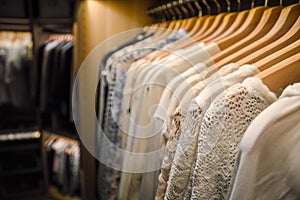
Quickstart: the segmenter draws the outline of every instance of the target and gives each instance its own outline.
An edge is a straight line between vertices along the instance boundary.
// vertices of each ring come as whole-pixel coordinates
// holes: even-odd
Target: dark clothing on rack
[[[36,94],[35,92],[36,99],[36,103],[39,107],[40,103],[39,92],[41,89],[40,85],[41,81],[41,72],[43,60],[44,54],[44,50],[47,44],[45,43],[41,44],[38,48],[37,59],[36,65],[37,64],[36,74],[35,78],[36,76]]]
[[[39,68],[38,72],[40,75],[39,83],[36,85],[40,85],[38,97],[39,99],[39,106],[40,110],[44,113],[50,114],[55,121],[59,121],[63,118],[65,121],[69,121],[70,111],[70,103],[71,101],[70,96],[71,86],[70,88],[71,80],[71,73],[73,54],[73,42],[61,41],[62,42],[54,41],[47,44],[43,44],[39,47],[38,56],[39,54],[38,68]]]
[[[57,187],[58,190],[64,194],[71,195],[80,195],[80,183],[79,174],[80,166],[79,168],[80,162],[80,149],[79,144],[75,143],[71,143],[67,140],[63,138],[58,137],[56,138],[52,138],[48,139],[47,146],[46,145],[47,155],[48,172],[51,184]]]

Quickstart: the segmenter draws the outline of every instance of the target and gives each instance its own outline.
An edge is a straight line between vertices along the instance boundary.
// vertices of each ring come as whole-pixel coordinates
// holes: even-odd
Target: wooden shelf
[[[26,19],[20,18],[21,19],[17,18],[0,18],[0,23],[3,24],[16,24],[25,25],[29,25],[30,23],[30,19]]]
[[[6,132],[2,134],[0,134],[0,142],[18,141],[26,140],[39,139],[41,138],[41,133],[38,131],[27,131],[23,132],[19,131],[21,132]]]

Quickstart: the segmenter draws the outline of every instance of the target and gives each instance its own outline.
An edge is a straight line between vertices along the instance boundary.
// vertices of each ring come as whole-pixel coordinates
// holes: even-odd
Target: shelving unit
[[[62,121],[58,124],[46,118],[39,110],[37,106],[34,102],[36,97],[33,96],[32,105],[25,107],[14,107],[10,105],[0,105],[0,199],[31,199],[47,193],[55,199],[65,199],[76,200],[80,199],[63,195],[50,184],[47,172],[46,161],[47,158],[44,149],[44,133],[47,131],[79,141],[74,124],[69,121]],[[67,10],[76,10],[76,0],[55,1],[49,0],[4,0],[0,0],[0,25],[0,31],[25,31],[31,33],[33,44],[33,60],[32,65],[33,69],[36,73],[37,68],[35,61],[36,59],[36,51],[39,44],[44,41],[49,34],[60,33],[72,33],[72,29],[75,18],[75,12],[70,15],[66,14],[66,9],[55,8],[66,2],[73,6]],[[33,132],[38,132],[39,137],[33,138],[16,137],[21,133],[30,133]],[[56,16],[51,17],[51,8],[56,14]],[[48,9],[46,17],[45,13],[41,9]],[[61,16],[57,16],[57,11],[61,13]],[[34,79],[37,78],[35,73]],[[5,4],[1,4],[4,1]]]
[[[78,200],[81,198],[75,195],[65,194],[64,194],[60,192],[59,188],[52,184],[51,183],[51,178],[49,173],[48,176],[46,178],[46,182],[48,190],[49,195],[56,199],[61,200]],[[79,145],[80,144],[79,140],[73,139],[69,138],[71,137],[63,136],[58,133],[48,132],[50,131],[44,131],[42,141],[43,139],[43,144],[45,144],[48,138],[52,136],[55,137],[64,139],[69,140],[71,140]],[[49,164],[47,159],[44,160],[44,165],[46,170],[49,171]],[[43,151],[44,157],[47,158],[47,154],[46,147],[44,147],[42,151]]]
[[[35,194],[42,194],[45,190],[45,186],[44,182],[42,156],[41,145],[42,147],[41,133],[37,130],[30,131],[26,131],[22,132],[14,131],[9,131],[5,133],[0,133],[0,199],[8,199],[21,197],[25,196],[29,196]]]

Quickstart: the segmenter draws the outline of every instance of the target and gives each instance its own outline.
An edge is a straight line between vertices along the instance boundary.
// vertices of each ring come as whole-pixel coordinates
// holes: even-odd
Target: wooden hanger
[[[224,20],[223,21],[224,17],[229,13],[222,13],[218,14],[215,18],[215,19],[209,28],[209,29],[204,32],[205,33],[195,35],[193,38],[194,40],[200,42],[198,41],[202,41],[205,38],[211,35],[219,29],[221,25]]]
[[[191,32],[189,31],[193,30],[194,27],[196,22],[197,22],[198,18],[197,17],[193,17],[191,18],[185,19],[186,23],[184,27],[181,28],[185,30],[188,32]]]
[[[162,27],[158,29],[155,33],[153,37],[155,38],[160,37],[164,37],[169,34],[170,30],[173,30],[174,26],[175,28],[176,23],[175,19],[174,21],[170,21],[167,25],[166,28],[164,28]]]
[[[217,42],[218,45],[221,50],[223,50],[229,47],[233,44],[237,42],[245,37],[251,32],[254,30],[254,29],[258,24],[261,18],[263,13],[266,9],[266,7],[260,6],[261,7],[257,7],[250,10],[247,18],[245,22],[241,28],[239,29],[232,35]]]
[[[298,53],[286,59],[267,69],[263,71],[256,75],[254,76],[262,80],[265,85],[272,91],[275,92],[286,87],[290,84],[291,84],[300,78],[300,53]]]
[[[168,28],[169,24],[170,26],[170,21],[165,22],[161,23],[160,24],[159,28],[163,28],[164,29]]]
[[[186,3],[188,8],[189,9],[185,11],[185,14],[189,15],[189,13],[191,13],[196,14],[198,11],[198,17],[193,17],[189,19],[195,19],[194,23],[193,21],[193,26],[192,24],[188,24],[189,27],[187,27],[188,29],[189,34],[187,35],[190,37],[198,32],[200,28],[203,24],[205,19],[207,16],[202,16],[202,9],[198,2],[194,1],[195,5],[196,6],[198,10],[196,11],[191,4],[191,2],[190,1],[186,1]],[[182,3],[182,0],[179,0],[180,3]]]
[[[181,21],[179,20],[173,20],[175,21],[170,21],[167,28],[158,28],[158,29],[153,36],[152,42],[154,43],[161,40],[165,38],[173,32],[173,29],[178,29],[179,25],[180,27]]]
[[[227,64],[238,61],[239,60],[269,44],[275,41],[284,35],[294,24],[298,18],[299,17],[300,9],[300,4],[296,4],[284,8],[281,12],[279,17],[275,24],[270,31],[268,31],[266,35],[259,39],[254,41],[252,44],[248,45],[237,52],[227,57],[219,62],[217,62],[217,67],[219,68]],[[267,27],[270,24],[266,24]],[[273,16],[270,17],[273,18]]]
[[[237,13],[231,13],[230,10],[230,1],[228,0],[226,0],[227,8],[227,12],[229,13],[223,13],[223,17],[222,19],[222,14],[217,15],[217,16],[215,19],[213,24],[212,24],[210,29],[203,34],[193,37],[193,39],[197,41],[206,42],[211,40],[214,38],[215,38],[220,35],[232,25],[237,15]],[[219,14],[221,11],[221,6],[217,0],[214,1],[217,6]],[[219,26],[218,24],[219,22]]]
[[[162,22],[160,23],[155,23],[150,25],[146,25],[143,29],[143,32],[144,30],[146,36],[148,36],[156,32],[159,27],[164,23]]]
[[[232,33],[228,36],[222,39],[222,37],[220,40],[216,39],[216,42],[222,51],[212,57],[203,63],[207,66],[214,66],[215,64],[216,63],[229,56],[235,52],[239,51],[242,47],[250,43],[249,40],[252,39],[253,41],[255,35],[250,36],[252,37],[246,37],[253,32],[254,32],[255,28],[257,28],[260,23],[260,27],[261,27],[267,22],[263,22],[268,20],[273,12],[269,11],[268,10],[268,13],[263,12],[268,8],[264,7],[257,7],[250,10],[245,21],[239,29]]]
[[[195,42],[194,37],[198,37],[197,36],[202,34],[206,32],[212,24],[214,22],[215,16],[205,16],[201,19],[203,20],[203,25],[198,27],[195,28],[197,29],[192,30],[192,31],[188,36],[189,39],[183,38],[173,43],[174,44],[174,48],[173,48],[169,51],[174,51],[191,45],[196,43]],[[169,54],[166,52],[162,55],[161,56],[163,57]]]
[[[191,37],[197,33],[200,29],[201,28],[202,28],[205,21],[209,16],[205,16],[201,17],[198,17],[193,27],[189,32],[188,36]]]
[[[202,27],[200,27],[200,28],[195,35],[191,36],[194,40],[195,39],[198,37],[202,34],[203,34],[208,31],[210,27],[211,27],[213,23],[216,18],[216,16],[204,16],[206,17]]]
[[[300,38],[289,45],[270,55],[262,59],[255,63],[253,64],[261,71],[263,71],[284,60],[300,52]]]
[[[224,60],[240,50],[246,47],[259,38],[263,37],[268,31],[270,31],[276,22],[279,16],[282,9],[282,7],[274,7],[272,8],[264,9],[262,10],[263,12],[259,21],[256,27],[252,27],[253,29],[249,31],[250,30],[247,30],[248,34],[243,37],[245,38],[240,38],[240,41],[235,41],[235,38],[232,44],[232,45],[227,48],[222,50],[223,51],[217,54],[218,55],[213,56],[211,60],[219,66],[223,66],[222,60]],[[230,37],[221,40],[220,42],[227,40],[225,45],[228,45],[231,38],[231,36],[228,36]],[[233,34],[235,35],[237,32],[243,34],[240,30],[247,28],[244,24],[243,27]],[[250,27],[251,22],[247,21],[247,17],[245,24],[249,27]],[[256,25],[253,22],[252,26]],[[208,67],[210,64],[206,63]],[[237,36],[233,36],[235,37],[239,37],[239,35]],[[253,10],[250,10],[250,14],[251,12]],[[250,18],[248,19],[252,19],[254,18]]]
[[[299,16],[296,22],[290,30],[283,36],[274,42],[262,48],[255,52],[236,62],[237,64],[241,65],[246,64],[250,64],[258,61],[265,58],[267,56],[277,52],[296,41],[300,39],[300,16]],[[284,56],[288,56],[288,54],[284,54]]]
[[[182,16],[180,12],[181,11],[178,11],[176,6],[177,4],[177,2],[173,1],[175,2],[169,3],[168,2],[167,6],[171,12],[172,10],[173,12],[173,16],[175,16],[175,19],[179,19],[177,20],[173,20],[175,23],[174,27],[172,27],[172,30],[176,31],[180,29],[182,27],[183,19],[182,21]]]
[[[220,41],[222,39],[231,35],[241,27],[244,23],[249,13],[249,10],[243,10],[245,11],[238,12],[238,13],[234,21],[230,27],[220,35],[213,39],[213,40],[205,42],[208,44],[215,41]]]
[[[231,34],[238,29],[242,25],[245,20],[247,15],[248,15],[249,11],[247,10],[241,12],[237,12],[237,16],[236,16],[234,21],[226,31],[225,31],[221,34],[214,38],[214,41],[220,40],[220,39],[225,37]],[[226,0],[227,6],[227,12],[231,12],[231,2],[230,0]],[[240,4],[240,0],[237,0],[237,3]],[[209,43],[212,41],[207,41],[204,43]]]
[[[170,22],[170,26],[167,27],[169,28],[166,28],[174,31],[175,31],[179,30],[182,24],[183,20],[179,19],[180,20],[174,20]]]
[[[162,26],[158,27],[160,28],[160,32],[164,33],[164,32],[168,30],[166,29],[170,29],[172,30],[175,26],[176,22],[176,18],[175,13],[170,13],[170,14],[172,18],[172,21],[166,21],[167,19],[166,17],[162,20],[165,21],[162,25]],[[167,11],[171,10],[171,5],[169,2],[169,4],[158,7],[154,9],[156,12],[160,12],[165,13],[162,15],[165,16],[167,15],[163,15],[170,12]],[[162,12],[163,11],[165,12]]]
[[[186,29],[187,23],[187,19],[181,19],[180,18],[181,22],[180,26],[178,30],[181,29],[186,30],[185,27]]]
[[[169,21],[167,22],[161,22],[157,28],[151,28],[152,32],[151,30],[151,35],[152,33],[154,34],[153,37],[157,37],[161,35],[165,32],[168,31],[168,27],[170,26],[174,26],[169,24],[171,24],[171,22]]]
[[[188,35],[191,37],[188,39],[184,38],[173,43],[174,44],[174,48],[170,49],[170,51],[173,51],[184,48],[191,45],[195,44],[196,41],[194,40],[198,37],[199,37],[205,33],[211,28],[213,23],[214,23],[216,16],[205,16],[203,26],[199,27],[201,28],[196,31],[196,34],[190,35],[192,34]],[[202,15],[202,9],[200,5],[199,5],[197,1],[194,2],[197,7],[199,11],[199,15]],[[170,52],[165,52],[160,55],[161,59],[162,58],[168,55],[169,55]],[[210,15],[210,8],[206,1],[204,0],[203,2],[207,7],[208,12]]]
[[[171,44],[175,47],[167,51],[163,51],[153,53],[147,56],[147,60],[152,61],[155,59],[158,59],[163,58],[168,55],[170,54],[170,52],[180,49],[181,49],[186,46],[191,44],[195,44],[195,40],[194,42],[192,35],[191,37],[186,37],[174,42],[174,43]],[[203,19],[203,26],[199,28],[200,27],[197,27],[199,31],[198,33],[202,33],[207,30],[214,20],[215,18],[215,16],[204,16]]]
[[[205,22],[197,27],[196,28],[194,33],[193,31],[190,35],[189,33],[189,37],[197,37],[197,35],[200,35],[208,30],[211,26],[215,18],[215,16],[211,16],[210,13],[211,13],[211,9],[208,3],[204,0],[203,2],[206,7],[208,14],[209,15],[203,16],[203,9],[198,2],[199,1],[194,1],[194,5],[197,7],[199,13],[198,14],[199,17],[205,21],[202,22]]]
[[[204,34],[210,27],[214,21],[216,17],[214,16],[207,16],[203,25],[200,29],[195,36],[190,37],[186,37],[179,40],[173,43],[174,47],[168,51],[166,51],[159,53],[159,56],[153,56],[149,57],[149,60],[152,61],[155,59],[159,59],[163,58],[167,56],[173,51],[180,49],[185,48],[191,45],[196,44],[194,37],[196,37],[201,34]]]
[[[208,42],[213,40],[222,34],[231,27],[235,20],[238,14],[237,12],[232,12],[234,13],[229,13],[225,15],[223,21],[222,19],[222,23],[219,26],[215,32],[214,32],[209,36],[202,39],[201,42],[208,43]]]

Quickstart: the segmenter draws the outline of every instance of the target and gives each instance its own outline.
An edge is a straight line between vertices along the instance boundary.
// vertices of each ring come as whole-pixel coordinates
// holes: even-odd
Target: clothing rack
[[[43,166],[46,166],[48,173],[48,177],[46,177],[46,182],[48,190],[50,195],[57,199],[67,199],[74,200],[79,198],[77,196],[80,192],[80,187],[76,187],[76,190],[74,183],[70,180],[74,180],[74,174],[74,169],[70,169],[68,168],[64,169],[64,173],[59,172],[59,168],[56,168],[62,160],[57,160],[58,157],[62,156],[62,154],[70,156],[73,155],[73,162],[76,162],[77,168],[76,166],[77,176],[76,183],[80,185],[79,169],[80,171],[80,151],[81,145],[79,141],[56,133],[48,131],[44,131],[43,146],[44,146],[43,150],[46,160]],[[67,145],[56,148],[61,148],[58,153],[52,145],[57,141],[62,142],[62,141]],[[61,185],[56,181],[60,180],[62,179],[65,184]],[[64,162],[70,162],[70,158],[64,157]],[[64,178],[59,179],[59,176],[63,176]],[[55,158],[55,154],[60,155]],[[61,167],[66,166],[66,163],[62,166]],[[75,159],[75,153],[77,159]],[[55,165],[54,162],[58,162]],[[58,170],[55,172],[52,170]],[[73,176],[70,176],[71,173]]]
[[[46,140],[53,139],[62,139],[73,144],[80,145],[80,142],[78,140],[71,138],[67,136],[64,136],[60,134],[54,132],[48,131],[46,131],[45,134]]]
[[[7,41],[11,44],[19,44],[23,50],[22,57],[18,62],[21,67],[19,71],[14,69],[6,79],[2,77],[0,81],[3,88],[7,88],[5,91],[2,89],[1,97],[3,97],[0,106],[0,110],[2,114],[2,117],[0,117],[0,129],[4,130],[8,129],[13,128],[15,129],[19,127],[21,128],[28,127],[32,128],[36,127],[36,111],[32,99],[32,73],[33,69],[32,60],[32,40],[33,36],[31,30],[31,25],[27,24],[29,21],[25,19],[7,19],[0,18],[0,40]],[[8,54],[8,51],[4,50],[2,61],[6,59],[13,54]],[[12,65],[7,62],[2,70],[9,71],[8,68],[13,69]],[[12,46],[4,46],[0,48],[7,49],[12,49]],[[14,84],[17,85],[17,89],[13,89],[11,86]],[[20,77],[14,80],[13,77]],[[22,41],[22,44],[18,43]]]
[[[246,0],[177,0],[173,1],[167,0],[165,1],[159,1],[151,7],[146,10],[146,14],[151,17],[156,21],[168,21],[172,20],[189,18],[198,16],[199,17],[207,15],[216,15],[220,13],[227,12],[233,12],[245,10],[260,6],[277,6],[281,5],[285,6],[300,2],[297,0],[289,0],[285,1],[279,0],[254,0],[250,1]]]
[[[14,24],[1,24],[0,26],[0,30],[11,31],[18,31],[16,32],[23,31],[31,31],[31,29],[30,25]]]
[[[69,133],[68,131],[59,131],[48,129],[46,130],[45,131],[52,134],[53,134],[57,136],[66,138],[71,139],[77,141],[79,141],[79,136],[76,134]]]
[[[46,25],[42,27],[42,31],[45,32],[59,34],[71,34],[73,33],[72,26],[71,24],[67,24],[63,25]]]
[[[152,52],[144,57],[135,52],[136,56],[132,56],[127,52],[127,48],[134,52],[134,45],[138,49],[138,45],[145,47],[145,43],[129,42],[124,46],[116,47],[116,52],[109,52],[100,63],[101,78],[111,81],[101,81],[100,85],[98,113],[101,131],[95,133],[97,146],[103,147],[105,143],[102,136],[96,135],[104,132],[111,143],[124,150],[134,153],[127,156],[108,154],[108,150],[101,149],[96,151],[101,155],[99,160],[109,163],[115,170],[107,169],[98,164],[96,174],[98,199],[113,199],[117,196],[121,199],[164,199],[187,198],[190,194],[182,189],[189,190],[190,183],[194,185],[193,199],[219,199],[226,198],[227,189],[230,187],[228,171],[234,169],[233,162],[223,165],[230,156],[234,162],[239,149],[232,150],[231,145],[225,150],[223,158],[214,155],[222,155],[224,147],[223,140],[239,141],[230,136],[219,139],[219,136],[226,132],[230,135],[235,131],[237,139],[242,135],[238,133],[240,126],[234,126],[244,120],[249,126],[251,121],[241,116],[249,114],[243,105],[234,106],[226,105],[221,108],[216,108],[223,103],[226,98],[233,104],[232,99],[239,92],[233,91],[243,82],[231,83],[232,88],[228,88],[224,81],[220,86],[220,90],[214,89],[220,78],[225,80],[233,75],[221,75],[227,67],[239,76],[245,68],[251,67],[247,85],[260,70],[264,71],[260,76],[270,73],[270,69],[279,75],[265,84],[272,85],[271,81],[278,82],[294,73],[300,75],[299,70],[294,70],[290,75],[286,75],[279,71],[279,65],[285,64],[285,69],[292,69],[285,60],[279,62],[278,53],[287,50],[292,42],[299,51],[299,6],[297,1],[295,5],[284,7],[283,1],[239,1],[237,10],[242,11],[234,14],[230,0],[195,1],[185,0],[176,0],[157,5],[146,11],[156,19],[164,21],[173,20],[169,23],[159,23],[152,25],[158,29],[146,33],[153,33],[157,37],[162,36],[166,37],[172,34],[165,30],[161,32],[160,28],[168,28],[173,31],[180,31],[185,30],[186,34],[160,52]],[[194,59],[189,60],[191,65],[183,69],[183,65],[179,58],[177,67],[172,54],[177,51],[187,51],[178,55],[193,58],[200,58],[196,63]],[[268,69],[249,64],[261,61],[268,62],[273,59],[278,69],[272,68]],[[236,121],[229,119],[235,108],[241,108]],[[136,153],[147,153],[147,158],[140,160],[132,155]],[[176,20],[197,16],[203,16],[206,12],[210,15],[220,14],[216,16],[201,17],[184,20]],[[163,157],[159,154],[152,157],[148,155],[155,150],[163,150]],[[122,81],[122,75],[133,69],[133,75]],[[220,150],[215,149],[215,145],[211,142],[214,137],[220,142]],[[155,163],[153,157],[157,158],[157,167],[150,172],[149,166]],[[164,90],[149,86],[165,83]],[[118,58],[123,54],[134,59],[122,60]],[[207,174],[202,173],[198,166],[206,166]],[[298,51],[287,61],[293,64]],[[275,94],[270,93],[270,103],[275,100]],[[222,130],[222,134],[218,133],[207,138],[211,133]],[[215,53],[210,54],[213,47],[219,48]],[[216,128],[212,123],[220,123],[220,129]],[[219,113],[228,108],[228,115]],[[218,173],[226,165],[231,167],[224,168],[224,173]],[[155,105],[159,105],[156,111],[151,111]],[[133,139],[127,135],[138,136],[138,139]],[[178,75],[171,76],[173,71],[179,72]],[[223,129],[225,123],[229,125],[227,130]],[[165,149],[161,149],[161,142],[165,144]],[[197,192],[203,183],[203,191]],[[220,95],[214,103],[209,102]],[[189,55],[196,50],[195,57]],[[238,62],[237,70],[233,69],[236,67],[234,62]],[[286,82],[279,87],[286,88]],[[157,40],[153,41],[150,45],[154,46]],[[216,183],[211,183],[213,175]],[[159,138],[153,142],[154,135]],[[218,161],[210,163],[215,157]],[[125,87],[116,87],[117,83]],[[224,193],[219,193],[222,186]],[[144,91],[139,89],[145,85]],[[207,48],[210,52],[203,53]],[[263,78],[257,82],[263,83]],[[182,172],[185,177],[178,175]],[[200,107],[202,102],[204,110]],[[247,12],[246,18],[242,17]],[[170,53],[165,53],[166,48]],[[166,70],[161,69],[161,64]],[[186,173],[186,168],[191,169]],[[257,95],[256,89],[253,95]],[[209,189],[206,185],[212,185]],[[270,8],[266,6],[277,6]],[[187,151],[191,153],[186,156]],[[229,20],[233,16],[233,21]],[[246,127],[241,133],[246,131]],[[188,155],[197,155],[193,157]]]

